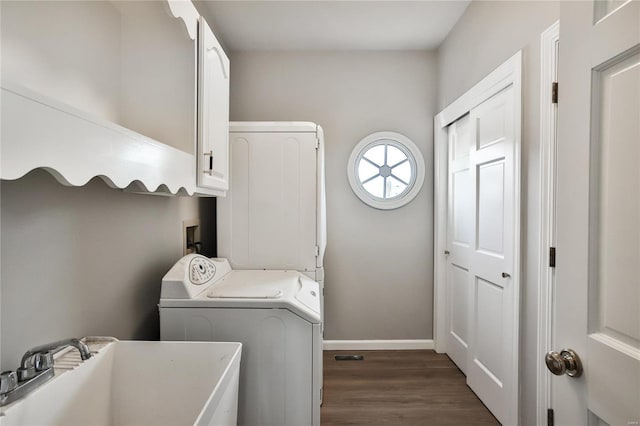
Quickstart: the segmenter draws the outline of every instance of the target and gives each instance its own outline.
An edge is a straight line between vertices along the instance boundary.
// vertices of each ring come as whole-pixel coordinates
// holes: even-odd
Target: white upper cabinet
[[[199,37],[199,76],[198,139],[197,180],[200,187],[222,190],[228,190],[229,184],[229,75],[230,64],[229,60],[204,18],[200,16]]]
[[[227,188],[226,163],[216,164],[218,152],[226,157],[228,136],[221,134],[223,116],[228,120],[228,61],[220,48],[220,54],[226,60],[223,77],[214,65],[198,70],[199,40],[199,13],[190,1],[180,0],[154,1],[2,1],[0,39],[2,88],[0,178],[16,180],[35,168],[47,169],[64,185],[83,185],[93,177],[101,176],[110,186],[138,191],[191,195],[225,195]],[[213,180],[205,182],[198,177],[200,152],[214,152]],[[205,116],[199,108],[212,112],[209,125],[201,120]],[[227,86],[222,93],[217,78]],[[204,71],[210,74],[210,78],[198,75]],[[208,43],[215,40],[211,32]]]

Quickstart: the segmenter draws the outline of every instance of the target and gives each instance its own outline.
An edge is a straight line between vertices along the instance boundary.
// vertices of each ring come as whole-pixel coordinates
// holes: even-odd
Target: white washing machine
[[[218,341],[241,342],[243,346],[241,357],[238,424],[249,426],[269,425],[278,426],[290,426],[319,425],[322,381],[322,345],[319,283],[297,271],[254,270],[232,270],[227,259],[208,258],[192,253],[179,260],[163,279],[159,306],[161,340],[182,341]]]

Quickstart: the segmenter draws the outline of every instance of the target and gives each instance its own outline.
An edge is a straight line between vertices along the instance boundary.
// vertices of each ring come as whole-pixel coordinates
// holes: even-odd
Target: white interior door
[[[447,252],[446,260],[447,306],[445,334],[446,352],[467,376],[467,383],[502,424],[517,424],[518,368],[518,261],[519,199],[518,192],[519,172],[518,152],[520,109],[516,104],[517,84],[507,84],[496,91],[495,87],[447,128],[448,148]]]
[[[471,209],[474,218],[471,223],[472,247],[469,260],[471,287],[470,326],[470,339],[467,372],[467,383],[502,424],[517,424],[517,402],[513,398],[518,392],[517,350],[518,322],[518,304],[516,251],[515,228],[517,223],[516,188],[518,181],[515,171],[515,123],[519,110],[514,107],[514,86],[509,86],[471,110],[470,115],[472,142],[470,151]]]
[[[473,241],[472,227],[473,221],[473,204],[474,193],[472,184],[470,164],[470,156],[472,144],[471,121],[468,113],[449,126],[448,133],[448,194],[447,243],[448,250],[447,259],[447,286],[449,290],[446,340],[447,354],[453,360],[463,373],[467,372],[468,349],[469,343],[470,312],[472,296],[472,282],[470,272],[471,249]]]
[[[563,43],[559,67],[559,128],[557,163],[557,255],[553,338],[555,351],[568,347],[576,351],[584,365],[584,374],[576,379],[564,375],[552,379],[552,397],[556,425],[637,425],[640,419],[640,169],[638,165],[640,160],[640,1],[582,1],[561,3],[561,38]]]

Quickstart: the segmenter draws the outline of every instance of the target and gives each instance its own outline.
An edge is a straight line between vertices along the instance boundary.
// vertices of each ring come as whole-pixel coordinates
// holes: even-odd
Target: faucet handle
[[[6,371],[1,373],[0,374],[0,394],[5,394],[12,391],[16,388],[18,383],[17,374],[12,371]]]
[[[23,382],[31,379],[36,376],[36,370],[35,366],[32,364],[26,367],[21,367],[16,370],[17,376],[18,381]]]
[[[37,372],[40,372],[51,368],[54,364],[52,351],[46,351],[48,352],[43,352],[35,355],[35,361],[34,365]]]

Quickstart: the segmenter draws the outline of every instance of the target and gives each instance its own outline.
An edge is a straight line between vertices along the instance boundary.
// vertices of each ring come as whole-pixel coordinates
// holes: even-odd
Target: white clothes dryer
[[[268,425],[289,426],[319,425],[322,381],[322,345],[319,283],[297,271],[252,270],[232,270],[227,259],[208,258],[192,253],[179,260],[163,279],[159,306],[161,340],[184,341],[230,341],[243,343],[240,371],[240,383],[238,413],[238,424],[249,426]]]

